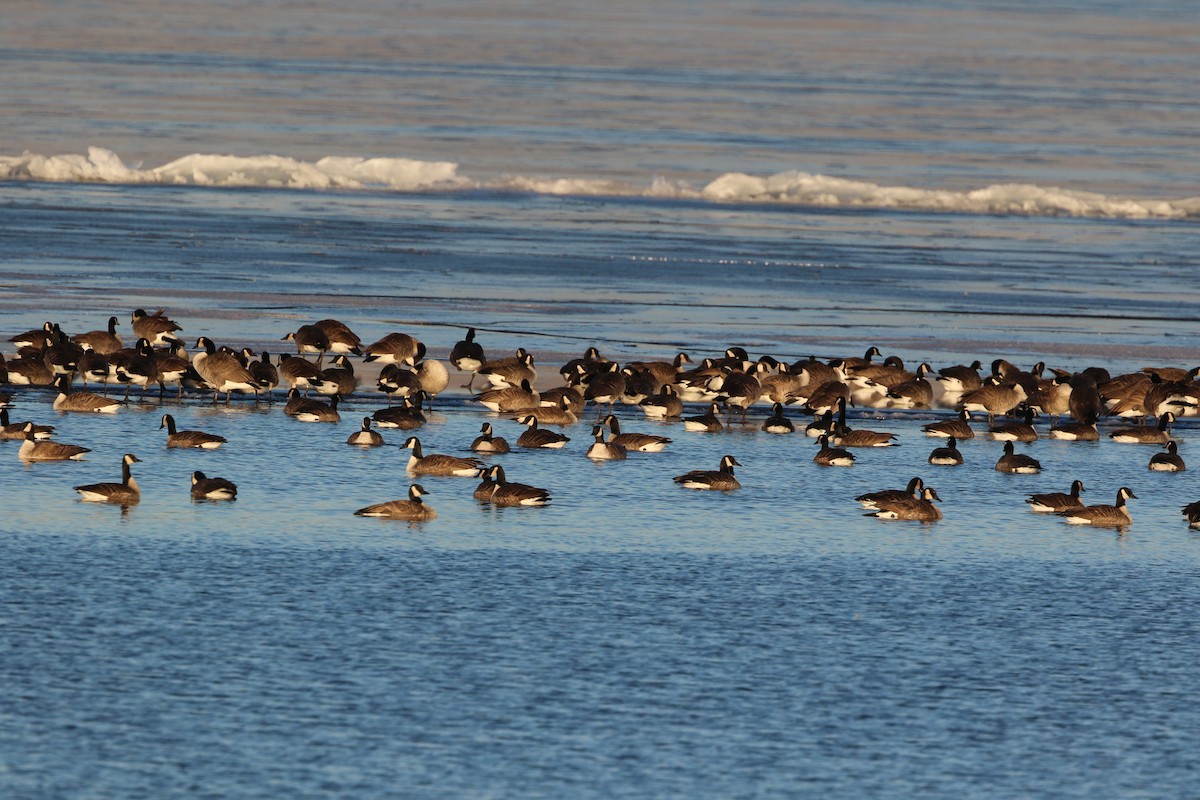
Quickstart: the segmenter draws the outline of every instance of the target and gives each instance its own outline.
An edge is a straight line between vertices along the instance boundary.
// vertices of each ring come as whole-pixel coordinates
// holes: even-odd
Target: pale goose
[[[171,414],[164,414],[161,419],[159,430],[166,428],[168,432],[166,442],[167,448],[185,448],[216,449],[228,442],[224,437],[197,430],[177,430],[175,420]]]
[[[915,497],[924,487],[924,481],[919,477],[913,477],[908,483],[905,489],[894,489],[877,491],[860,495],[855,498],[865,509],[880,509],[880,503]]]
[[[25,426],[33,423],[26,421],[11,423],[8,408],[5,406],[0,406],[0,440],[22,440],[26,439]],[[54,435],[54,427],[46,425],[34,425],[33,431],[35,440],[48,440]]]
[[[865,515],[881,519],[887,519],[910,520],[928,522],[936,521],[943,518],[942,511],[933,503],[941,499],[934,488],[926,486],[922,489],[919,496],[885,501],[881,501],[877,510],[869,512]]]
[[[1136,495],[1127,487],[1122,487],[1118,490],[1114,505],[1103,505],[1089,506],[1079,509],[1058,512],[1070,524],[1086,524],[1095,526],[1123,528],[1131,524],[1132,520],[1126,504],[1127,499],[1137,499]]]
[[[477,458],[467,458],[441,454],[424,455],[418,437],[410,437],[402,447],[412,450],[406,468],[408,472],[415,475],[455,476],[462,477],[475,477],[483,464]]]
[[[833,447],[829,444],[829,434],[823,434],[818,438],[819,450],[813,458],[814,463],[823,466],[838,466],[847,467],[852,466],[855,460],[855,456],[847,450],[841,448]]]
[[[67,412],[100,413],[112,414],[117,412],[123,404],[120,400],[113,400],[88,392],[71,393],[71,376],[61,376],[58,381],[59,393],[53,402],[53,408],[58,411]]]
[[[667,437],[651,434],[634,432],[622,433],[618,419],[610,414],[605,417],[601,424],[607,425],[612,435],[610,442],[628,450],[651,453],[660,452],[673,441]]]
[[[952,436],[960,441],[974,438],[975,433],[969,424],[970,412],[964,409],[953,419],[935,422],[924,425],[922,429],[927,436],[947,438]]]
[[[544,506],[552,500],[548,490],[520,483],[515,483],[507,481],[503,467],[499,465],[495,465],[490,468],[490,473],[494,486],[488,501],[497,506]]]
[[[140,490],[131,473],[131,464],[141,461],[135,455],[126,453],[122,459],[122,481],[118,483],[100,483],[88,485],[77,486],[73,489],[80,494],[83,501],[96,502],[103,502],[125,506],[136,504],[140,501]]]
[[[1084,490],[1084,486],[1081,480],[1074,480],[1068,493],[1048,493],[1032,495],[1024,501],[1030,505],[1030,510],[1037,513],[1057,513],[1084,508],[1080,495]]]
[[[1174,441],[1168,441],[1165,446],[1166,452],[1153,454],[1148,464],[1148,469],[1152,471],[1179,472],[1187,469],[1184,462],[1177,452],[1177,443]]]
[[[213,341],[207,337],[202,336],[197,339],[195,347],[201,349],[193,357],[192,366],[203,381],[214,393],[214,403],[218,402],[221,392],[226,393],[226,402],[229,403],[233,391],[258,394],[260,388],[254,376],[233,353],[218,351]]]
[[[160,309],[150,316],[142,309],[136,309],[131,316],[131,325],[134,335],[138,338],[145,338],[154,346],[174,344],[179,340],[174,334],[182,330],[180,325],[166,317],[164,311]]]
[[[421,389],[427,396],[430,410],[432,411],[433,399],[448,388],[450,379],[449,374],[444,365],[440,361],[426,357],[424,343],[418,346],[417,362],[414,371]]]
[[[1004,453],[998,460],[995,466],[997,471],[1013,474],[1033,474],[1041,471],[1041,463],[1028,455],[1015,453],[1014,444],[1011,440],[1004,443]]]
[[[372,429],[372,419],[369,417],[364,417],[361,425],[361,429],[350,435],[347,439],[347,444],[350,445],[364,447],[374,447],[381,446],[385,443],[382,435]]]
[[[481,426],[480,434],[472,443],[470,448],[473,452],[496,454],[510,453],[510,447],[507,440],[493,435],[493,426],[486,422]]]
[[[741,484],[734,475],[734,466],[742,466],[733,456],[727,455],[722,458],[718,470],[696,470],[674,477],[673,480],[684,488],[703,490],[729,491],[741,488]]]
[[[419,484],[414,483],[410,487],[407,500],[396,500],[375,504],[356,510],[354,515],[381,518],[414,521],[432,520],[437,516],[436,511],[422,500],[423,496],[430,493]]]
[[[950,437],[944,447],[935,448],[930,454],[927,461],[932,465],[938,465],[955,466],[963,464],[964,460],[961,453],[957,448],[957,441],[955,437]]]
[[[237,494],[237,486],[227,479],[220,477],[207,477],[202,471],[194,471],[191,476],[191,486],[190,493],[193,501],[229,501],[236,500]]]
[[[36,426],[31,422],[27,422],[23,430],[24,439],[18,451],[18,458],[23,461],[37,461],[82,460],[85,453],[91,452],[90,448],[46,440],[36,439]]]
[[[101,355],[106,355],[122,348],[123,344],[120,336],[116,333],[117,317],[111,316],[108,321],[107,330],[96,330],[74,335],[70,338],[86,350],[93,351]]]
[[[1125,443],[1139,443],[1164,444],[1172,439],[1168,428],[1176,419],[1172,412],[1167,411],[1160,415],[1157,424],[1152,426],[1148,425],[1130,427],[1114,430],[1108,435],[1113,441]]]
[[[449,354],[449,362],[459,371],[467,371],[471,373],[471,379],[462,387],[471,390],[476,371],[486,363],[486,357],[482,346],[475,341],[476,330],[472,327],[468,329],[465,338],[455,343]]]
[[[570,439],[564,435],[538,427],[538,419],[531,414],[519,420],[528,427],[518,438],[516,444],[520,447],[534,449],[562,449]]]
[[[597,460],[627,460],[627,451],[624,446],[605,440],[606,428],[602,425],[597,425],[591,430],[595,440],[584,454],[590,459]]]

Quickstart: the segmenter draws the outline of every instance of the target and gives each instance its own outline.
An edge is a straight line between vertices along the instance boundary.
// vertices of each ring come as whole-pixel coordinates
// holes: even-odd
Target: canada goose
[[[589,346],[582,357],[570,360],[560,367],[559,372],[564,381],[580,383],[584,383],[593,375],[599,372],[607,371],[614,365],[611,360],[601,355],[596,346]]]
[[[490,467],[482,467],[477,472],[477,476],[482,480],[472,493],[475,500],[482,502],[490,502],[491,497],[495,490],[496,486]]]
[[[1142,371],[1115,376],[1097,386],[1098,393],[1105,407],[1105,414],[1127,418],[1142,418],[1146,416],[1144,405],[1145,396],[1151,384],[1150,376]]]
[[[388,402],[391,403],[393,397],[405,398],[421,390],[421,383],[417,374],[405,365],[394,363],[388,363],[383,366],[378,375],[377,388],[388,396]]]
[[[462,387],[471,390],[476,371],[486,363],[486,357],[482,346],[475,341],[476,330],[472,327],[468,329],[465,338],[455,343],[449,354],[449,362],[459,371],[467,371],[471,373],[471,379]]]
[[[113,400],[88,392],[71,393],[70,388],[71,380],[70,376],[61,376],[58,381],[59,393],[53,403],[53,408],[58,411],[67,412],[102,413],[116,413],[124,405],[121,401]]]
[[[217,477],[208,478],[202,471],[194,471],[191,476],[191,486],[190,493],[193,501],[229,501],[236,500],[237,492],[237,486],[225,478]]]
[[[724,381],[720,389],[720,395],[725,398],[727,413],[733,408],[740,408],[742,412],[742,422],[745,422],[749,407],[759,401],[763,394],[762,385],[758,376],[764,374],[767,368],[759,361],[747,372],[727,371]]]
[[[740,462],[732,456],[726,456],[721,459],[720,468],[713,470],[696,469],[682,475],[676,475],[674,481],[686,489],[707,489],[726,492],[742,488],[742,484],[733,475],[733,468],[742,466]]]
[[[1004,453],[998,460],[995,466],[996,471],[1014,474],[1033,474],[1041,471],[1041,464],[1035,459],[1027,455],[1015,453],[1013,441],[1007,441],[1004,445]]]
[[[1191,387],[1191,380],[1171,380],[1164,378],[1161,372],[1157,370],[1150,373],[1150,384],[1146,391],[1142,404],[1144,412],[1148,415],[1160,418],[1172,408],[1177,409],[1182,408],[1189,402],[1187,398]]]
[[[1174,414],[1168,411],[1160,415],[1157,425],[1151,426],[1147,425],[1118,429],[1111,432],[1108,437],[1117,442],[1128,443],[1140,443],[1163,444],[1172,440],[1168,428],[1176,419]]]
[[[325,423],[336,423],[340,421],[338,407],[341,397],[336,394],[332,395],[328,404],[318,400],[302,398],[297,395],[291,395],[297,390],[290,390],[288,403],[284,413],[302,422]]]
[[[913,477],[908,483],[905,489],[898,489],[884,490],[860,495],[855,498],[865,509],[880,509],[880,503],[915,497],[924,487],[924,481],[919,477]]]
[[[1095,420],[1088,422],[1072,421],[1053,426],[1048,433],[1049,438],[1068,441],[1099,441],[1099,435]]]
[[[963,410],[958,413],[956,419],[944,420],[927,424],[922,427],[923,432],[930,437],[953,437],[960,441],[974,438],[976,432],[969,426],[970,412]]]
[[[503,413],[509,413],[539,405],[540,399],[539,394],[533,390],[530,381],[523,378],[516,386],[508,385],[503,387],[486,390],[479,394],[474,399],[486,408],[494,412]]]
[[[718,404],[712,403],[706,413],[702,415],[685,417],[683,420],[684,431],[711,432],[718,432],[723,430],[723,426],[718,416]]]
[[[508,482],[502,466],[494,465],[489,470],[494,486],[489,499],[492,504],[498,506],[543,506],[550,502],[551,496],[547,490],[520,483]]]
[[[70,338],[86,350],[93,351],[101,355],[106,355],[122,348],[123,344],[120,337],[116,334],[117,317],[111,316],[108,321],[107,330],[96,330],[74,335]]]
[[[348,326],[338,320],[330,319],[322,319],[313,324],[325,334],[328,344],[328,352],[341,355],[362,355],[361,340]]]
[[[314,363],[300,356],[295,356],[288,354],[280,354],[278,362],[278,370],[280,375],[292,389],[304,389],[306,393],[310,387],[321,384],[323,378],[321,368]]]
[[[784,404],[793,393],[803,388],[807,383],[805,376],[793,373],[788,365],[784,364],[779,366],[779,371],[773,374],[766,375],[759,379],[762,392],[762,397],[774,403]]]
[[[354,514],[360,516],[415,521],[431,520],[437,517],[436,511],[420,498],[430,493],[420,485],[415,483],[410,486],[407,500],[396,500],[375,504],[356,510]]]
[[[585,453],[586,457],[595,460],[627,460],[627,451],[624,446],[605,440],[606,429],[604,425],[595,425],[592,430],[595,440]]]
[[[832,411],[827,410],[812,422],[805,426],[805,432],[807,438],[817,438],[823,435],[832,434],[836,425]]]
[[[358,380],[355,375],[353,367],[346,355],[340,354],[334,358],[333,366],[322,370],[320,383],[309,383],[315,388],[319,394],[328,395],[338,394],[344,398],[352,394],[358,387]]]
[[[1072,419],[1084,423],[1097,420],[1104,408],[1103,404],[1098,391],[1096,381],[1085,372],[1071,377],[1067,406]]]
[[[830,446],[829,441],[829,434],[822,434],[818,439],[819,449],[813,459],[814,463],[823,466],[841,466],[848,467],[853,465],[855,458],[853,454],[844,449]]]
[[[355,432],[348,437],[347,444],[356,446],[367,447],[375,447],[383,445],[384,441],[382,435],[371,429],[373,420],[369,417],[364,417],[362,421],[362,425],[360,430]]]
[[[492,425],[486,422],[481,426],[480,434],[472,443],[470,449],[475,452],[483,453],[500,454],[510,452],[510,446],[506,439],[494,436]]]
[[[550,407],[562,407],[576,415],[581,414],[585,406],[583,392],[576,387],[568,385],[561,385],[539,393],[540,397],[539,402],[541,406]]]
[[[247,369],[253,376],[261,391],[265,392],[270,399],[272,391],[279,385],[280,377],[278,367],[272,363],[270,352],[262,351],[258,360],[252,360],[254,353],[248,347],[242,351],[247,361]]]
[[[640,452],[660,452],[672,441],[670,438],[651,434],[631,432],[622,434],[618,419],[610,413],[601,423],[608,426],[612,435],[610,442],[625,448],[627,451],[632,450]]]
[[[684,365],[692,363],[690,358],[685,352],[680,352],[669,362],[665,361],[645,362],[629,362],[626,366],[635,371],[647,370],[651,373],[661,386],[672,384],[684,369]]]
[[[1115,527],[1121,528],[1130,525],[1132,520],[1126,505],[1126,499],[1137,499],[1136,495],[1127,487],[1121,487],[1117,492],[1115,504],[1111,505],[1105,505],[1087,506],[1083,508],[1059,512],[1069,524],[1089,524],[1094,526]]]
[[[802,406],[814,416],[818,416],[828,411],[836,412],[840,402],[847,402],[850,398],[850,388],[845,382],[838,380],[825,382],[810,393]],[[789,398],[789,404],[793,404],[793,400]]]
[[[1051,493],[1031,495],[1025,502],[1030,505],[1030,510],[1039,513],[1056,513],[1084,508],[1080,495],[1084,490],[1084,486],[1081,480],[1074,480],[1068,493]]]
[[[218,401],[221,392],[226,392],[226,402],[229,403],[233,391],[246,392],[257,394],[260,388],[252,373],[231,352],[218,352],[213,341],[207,337],[202,336],[197,339],[195,347],[201,349],[193,356],[192,365],[206,385],[214,391],[214,404]]]
[[[883,355],[877,346],[871,346],[867,350],[862,358],[850,357],[840,359],[844,369],[847,371],[861,369],[874,363],[873,358]]]
[[[653,374],[650,370],[643,368],[637,369],[627,366],[621,370],[626,377],[626,383],[625,390],[620,399],[623,404],[630,405],[637,405],[647,398],[656,394],[660,391],[662,384]]]
[[[9,409],[5,406],[0,406],[0,440],[25,440],[25,426],[33,423],[23,422],[10,422]],[[54,426],[34,424],[33,431],[35,440],[46,440],[51,438],[54,432]]]
[[[367,346],[364,350],[364,362],[377,362],[381,364],[395,364],[405,362],[412,363],[417,352],[419,341],[406,333],[394,332],[386,335],[377,341]]]
[[[158,351],[156,355],[156,363],[159,375],[160,398],[164,397],[166,384],[174,384],[177,388],[177,398],[181,398],[185,381],[191,386],[197,386],[202,382],[192,366],[185,347],[182,342],[177,342],[166,349]]]
[[[19,350],[23,348],[41,348],[50,344],[53,340],[54,323],[46,321],[41,328],[35,329],[10,337],[8,341],[12,343]]]
[[[149,384],[158,382],[159,376],[156,354],[147,339],[142,338],[137,341],[134,355],[116,368],[117,379],[126,385],[125,399],[127,400],[131,386],[140,386],[142,399]]]
[[[1200,528],[1200,501],[1189,504],[1183,507],[1181,512],[1188,521],[1190,528]]]
[[[424,400],[420,391],[409,397],[404,398],[400,406],[381,409],[373,412],[372,417],[375,424],[382,428],[396,428],[402,430],[412,430],[425,425],[426,419],[421,409]]]
[[[833,445],[841,447],[888,447],[897,445],[895,434],[873,431],[865,429],[851,430],[846,424],[846,402],[844,398],[839,398],[837,402],[838,413],[837,422],[833,427],[829,435],[829,440]]]
[[[140,490],[130,471],[131,464],[141,461],[135,455],[126,453],[122,459],[122,481],[118,483],[100,483],[73,487],[84,501],[95,502],[103,502],[125,506],[136,504],[140,501]]]
[[[947,393],[962,394],[980,388],[982,384],[982,380],[979,374],[982,364],[977,360],[968,366],[958,365],[938,369],[938,379]]]
[[[1167,452],[1154,454],[1151,458],[1148,464],[1148,469],[1152,471],[1162,471],[1175,472],[1184,471],[1186,468],[1184,461],[1177,453],[1177,443],[1174,441],[1168,441],[1165,446]]]
[[[600,408],[607,403],[610,415],[616,403],[623,396],[627,385],[627,376],[619,370],[619,365],[615,362],[609,362],[605,369],[594,373],[584,381],[585,386],[584,393],[585,402],[592,402],[596,404],[600,413]]]
[[[77,363],[77,371],[85,390],[89,381],[101,384],[106,384],[110,375],[110,364],[106,356],[92,350],[86,350],[80,357]]]
[[[650,419],[672,419],[681,415],[683,410],[683,404],[674,387],[669,384],[664,384],[658,394],[645,399],[639,405],[644,414]]]
[[[1052,381],[1042,383],[1037,389],[1030,393],[1025,403],[1030,409],[1057,422],[1061,416],[1070,412],[1072,407],[1071,399],[1073,392],[1070,376],[1060,375]],[[1082,410],[1088,394],[1085,388],[1076,399],[1075,405]],[[1091,379],[1084,375],[1080,380],[1085,382]],[[1091,385],[1094,393],[1094,384]]]
[[[868,380],[887,388],[910,382],[918,376],[907,370],[902,359],[897,356],[888,356],[882,364],[872,364],[859,367],[846,367],[848,379]],[[922,364],[924,370],[931,370],[928,364]]]
[[[957,441],[955,437],[949,437],[945,446],[936,448],[931,452],[928,458],[928,463],[935,465],[945,465],[954,466],[963,464],[964,460],[962,454],[957,448]]]
[[[195,430],[189,430],[177,431],[175,420],[171,414],[164,414],[161,419],[160,430],[165,427],[168,432],[166,443],[168,448],[187,448],[216,449],[228,441],[224,437]]]
[[[136,309],[131,316],[131,326],[135,337],[147,339],[152,345],[157,346],[175,343],[179,339],[173,335],[183,329],[178,324],[165,316],[164,311],[160,309],[150,316],[142,309]]]
[[[322,363],[324,355],[330,348],[330,343],[327,335],[318,327],[314,325],[303,325],[295,331],[287,334],[280,340],[294,342],[298,354],[318,354],[317,365]]]
[[[475,372],[476,376],[481,374],[494,389],[500,389],[506,386],[520,386],[523,381],[528,381],[531,387],[537,380],[537,370],[533,365],[533,354],[525,352],[525,348],[520,348],[516,355],[487,362]]]
[[[959,410],[975,411],[988,414],[988,428],[993,428],[995,415],[1009,413],[1027,398],[1027,393],[1021,385],[1013,383],[988,383],[977,389],[964,393],[958,403]]]
[[[764,432],[776,434],[789,434],[794,432],[795,428],[793,423],[783,413],[783,404],[779,402],[775,402],[772,406],[772,415],[763,422],[761,428]]]
[[[991,426],[989,432],[993,440],[1000,441],[1009,441],[1030,442],[1038,440],[1038,434],[1032,423],[1035,413],[1033,407],[1026,407],[1023,417],[1023,422],[1017,422]]]
[[[570,439],[564,435],[538,427],[537,416],[529,415],[519,421],[527,426],[527,430],[522,433],[517,440],[517,445],[524,448],[537,449],[562,449]]]
[[[406,468],[409,473],[417,475],[453,476],[466,477],[476,477],[478,469],[484,465],[477,458],[466,458],[440,454],[423,454],[420,441],[417,437],[409,437],[403,447],[412,451]]]
[[[540,424],[563,426],[574,425],[578,420],[576,413],[571,410],[571,403],[566,395],[559,395],[557,401],[551,405],[546,404],[546,394],[541,394],[540,405],[517,409],[512,412],[514,418],[520,420],[527,416],[534,416]]]
[[[13,385],[24,386],[45,386],[54,385],[56,378],[54,372],[40,357],[34,358],[20,358],[7,361],[0,353],[0,374],[7,376],[7,382]]]
[[[82,460],[84,454],[91,452],[90,448],[51,441],[37,439],[36,426],[31,422],[27,422],[23,430],[24,439],[18,451],[18,459],[25,461]]]
[[[891,407],[902,408],[929,408],[933,402],[934,394],[932,385],[926,377],[932,370],[928,363],[923,363],[919,366],[914,379],[891,385],[886,393]]]
[[[941,499],[934,488],[926,486],[921,491],[919,496],[885,501],[880,502],[877,510],[869,512],[864,516],[871,516],[881,519],[892,519],[922,521],[927,522],[936,521],[943,518],[942,511],[933,503]]]

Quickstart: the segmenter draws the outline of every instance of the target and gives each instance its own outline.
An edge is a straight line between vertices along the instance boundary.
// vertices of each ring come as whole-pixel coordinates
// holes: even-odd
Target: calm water
[[[1026,448],[1047,467],[1036,477],[996,473],[997,443],[965,441],[963,468],[929,468],[920,423],[948,412],[854,413],[854,425],[898,433],[902,446],[862,453],[852,470],[816,468],[813,440],[759,432],[763,411],[720,435],[691,434],[618,408],[625,429],[671,435],[667,451],[598,466],[585,459],[589,425],[572,426],[567,450],[498,456],[510,478],[552,490],[548,509],[486,509],[471,499],[473,479],[423,478],[439,519],[419,526],[356,518],[352,510],[406,493],[404,433],[370,452],[343,443],[382,398],[365,390],[345,404],[339,425],[298,424],[275,406],[153,400],[104,419],[54,414],[48,392],[16,390],[14,417],[58,425],[59,439],[93,448],[84,463],[20,465],[13,442],[0,443],[0,794],[19,798],[84,797],[1186,797],[1196,784],[1200,542],[1177,511],[1200,496],[1193,475],[1147,472],[1152,446],[1040,441]],[[1195,365],[1200,297],[1194,175],[1196,17],[1188,3],[1060,3],[1048,11],[952,2],[804,4],[741,3],[479,4],[453,9],[357,1],[326,9],[276,0],[266,3],[6,3],[18,25],[0,26],[2,128],[0,170],[0,341],[50,319],[77,333],[138,308],[166,308],[188,335],[279,352],[283,334],[322,316],[344,319],[367,341],[404,329],[442,357],[470,324],[491,355],[528,347],[548,374],[593,343],[618,361],[716,353],[732,344],[779,357],[858,355],[869,346],[937,366],[998,356],[1070,369]],[[1089,503],[1109,503],[1121,484],[1137,492],[1128,532],[1083,530],[1026,511],[1028,493],[1065,490],[1080,477]],[[932,526],[865,519],[852,497],[919,475],[939,490],[946,519]],[[512,441],[521,427],[483,412],[456,386],[419,434],[427,451],[463,454],[485,419]],[[117,479],[121,454],[133,451],[144,500],[129,512],[77,502],[71,486]],[[715,465],[726,452],[741,460],[742,491],[718,496],[678,489],[670,476]],[[215,453],[166,450],[162,412],[231,440]],[[196,468],[240,484],[236,503],[191,504],[187,478]],[[1176,432],[1189,461],[1200,431],[1184,419]],[[382,161],[322,163],[330,155]]]

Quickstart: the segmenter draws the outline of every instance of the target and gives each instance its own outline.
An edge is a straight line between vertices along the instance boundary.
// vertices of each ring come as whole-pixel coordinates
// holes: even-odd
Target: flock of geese
[[[929,465],[953,467],[965,463],[957,442],[975,437],[977,424],[986,416],[986,435],[1005,444],[994,469],[1019,475],[1040,472],[1040,462],[1014,447],[1041,437],[1092,442],[1104,435],[1116,442],[1161,445],[1146,466],[1158,472],[1186,469],[1170,430],[1177,417],[1195,415],[1200,407],[1200,369],[1154,368],[1114,376],[1100,366],[1073,373],[1037,365],[1027,372],[1000,358],[986,371],[980,362],[934,369],[927,363],[910,372],[901,360],[871,347],[863,356],[782,362],[768,355],[753,359],[739,346],[695,363],[685,352],[668,361],[613,362],[593,347],[557,370],[562,384],[544,389],[533,354],[519,348],[512,356],[488,359],[471,328],[449,353],[448,364],[483,385],[471,399],[482,408],[518,421],[526,427],[514,444],[520,448],[563,448],[571,438],[551,429],[573,426],[596,407],[587,458],[622,461],[631,452],[661,452],[672,440],[662,435],[622,431],[614,409],[619,404],[640,409],[648,419],[677,422],[684,432],[715,432],[733,424],[747,425],[751,407],[770,406],[760,429],[781,436],[801,430],[816,443],[813,462],[824,467],[852,467],[862,449],[895,446],[897,434],[849,427],[847,408],[956,408],[955,417],[925,424],[922,433],[945,440],[926,458]],[[10,338],[17,355],[0,359],[0,385],[58,388],[51,408],[62,413],[117,413],[136,391],[141,399],[154,388],[159,396],[203,393],[228,404],[234,393],[272,403],[277,388],[288,390],[283,412],[301,422],[337,422],[339,401],[360,389],[352,357],[379,368],[374,387],[387,396],[387,406],[366,417],[346,444],[367,448],[384,444],[377,428],[418,429],[437,396],[450,386],[450,371],[416,338],[398,331],[366,346],[346,324],[329,319],[301,326],[281,339],[297,352],[276,355],[218,346],[200,335],[189,354],[180,325],[160,311],[150,314],[139,308],[129,318],[134,341],[127,347],[112,316],[104,329],[69,335],[55,322]],[[476,458],[425,452],[415,434],[406,440],[409,475],[476,477],[475,499],[500,506],[543,506],[552,500],[548,490],[507,480],[503,467]],[[1068,492],[1031,495],[1026,501],[1033,512],[1058,514],[1068,523],[1125,528],[1132,522],[1127,503],[1137,495],[1121,486],[1112,505],[1084,505],[1082,481],[1074,480]],[[17,456],[25,462],[81,459],[90,448],[58,442],[50,425],[10,420],[11,395],[0,391],[0,438],[22,441]],[[904,487],[865,494],[855,498],[871,517],[930,521],[942,518],[937,490],[916,476]],[[83,500],[130,506],[141,498],[131,467],[140,460],[130,452],[121,457],[121,481],[74,487]],[[420,483],[411,484],[407,497],[357,509],[356,515],[418,521],[437,517]],[[726,454],[715,469],[696,469],[673,479],[687,489],[729,491],[739,489],[736,457]],[[160,418],[168,448],[216,449],[226,439],[203,431],[179,430],[171,413]],[[191,477],[193,500],[235,500],[238,488],[228,480],[195,471]],[[481,455],[506,454],[512,447],[485,421],[469,449]],[[1200,528],[1199,501],[1182,509],[1190,526]],[[1033,420],[1040,415],[1053,423],[1040,432]],[[805,416],[802,422],[786,412],[799,408]]]

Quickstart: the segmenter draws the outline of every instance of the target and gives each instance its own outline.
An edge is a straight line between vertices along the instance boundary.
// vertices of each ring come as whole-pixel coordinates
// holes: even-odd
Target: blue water
[[[817,468],[813,439],[762,434],[763,406],[721,435],[692,434],[617,406],[624,429],[672,436],[667,451],[600,465],[584,459],[590,419],[570,428],[567,449],[496,456],[511,478],[551,490],[548,509],[488,509],[471,499],[474,479],[422,478],[439,518],[419,525],[357,518],[354,509],[406,494],[404,433],[384,431],[389,446],[364,452],[343,442],[384,399],[365,383],[333,426],[298,423],[267,404],[147,397],[108,419],[55,414],[47,391],[13,388],[13,417],[58,425],[59,439],[93,448],[83,463],[20,465],[14,442],[0,442],[0,796],[20,798],[315,797],[1185,797],[1194,794],[1200,540],[1178,513],[1200,495],[1193,476],[1148,472],[1153,446],[1040,441],[1023,448],[1047,467],[1036,477],[996,473],[1000,445],[980,437],[962,444],[964,467],[933,469],[919,424],[950,413],[852,410],[852,425],[897,433],[901,446],[861,453],[853,469]],[[366,342],[403,329],[441,358],[469,325],[492,356],[525,347],[536,354],[543,384],[590,344],[620,361],[718,354],[731,344],[784,359],[859,355],[868,347],[937,366],[1001,357],[1067,369],[1195,365],[1200,288],[1194,153],[1197,21],[1190,4],[1061,2],[1049,9],[961,3],[578,3],[405,7],[363,0],[322,8],[289,2],[128,3],[10,2],[0,32],[0,341],[52,319],[74,333],[162,306],[194,337],[279,353],[284,333],[324,316],[346,320]],[[1128,531],[1080,529],[1026,510],[1028,493],[1065,490],[1078,477],[1090,503],[1109,503],[1122,484],[1137,492]],[[463,455],[484,420],[512,442],[522,428],[471,403],[457,376],[419,436],[427,451]],[[852,497],[920,475],[939,490],[945,519],[933,525],[866,519]],[[121,454],[134,452],[143,501],[128,511],[78,502],[71,486],[117,479]],[[744,488],[728,495],[685,491],[670,480],[731,453]],[[162,412],[231,440],[215,453],[165,449]],[[196,468],[239,483],[236,503],[190,503],[187,478]],[[1194,417],[1175,426],[1185,460],[1200,441]]]

